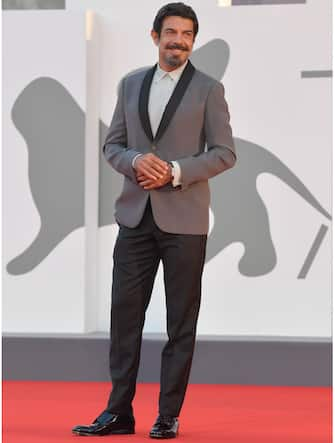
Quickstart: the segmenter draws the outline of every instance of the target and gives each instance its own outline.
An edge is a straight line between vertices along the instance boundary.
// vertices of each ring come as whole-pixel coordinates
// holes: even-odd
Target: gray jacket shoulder
[[[217,80],[216,79],[201,71],[196,68],[194,75],[194,80],[200,84],[200,85],[205,87],[209,90],[216,86],[221,86],[222,88],[222,83]]]
[[[120,89],[122,85],[122,84],[130,82],[135,82],[135,83],[143,80],[146,73],[146,72],[152,67],[148,66],[144,67],[133,70],[123,76],[119,82],[117,86],[117,93],[119,96]]]
[[[136,82],[143,79],[146,73],[150,68],[151,70],[151,66],[146,66],[148,67],[142,67],[131,71],[122,77],[121,82],[123,81],[127,82],[131,82],[135,81]]]

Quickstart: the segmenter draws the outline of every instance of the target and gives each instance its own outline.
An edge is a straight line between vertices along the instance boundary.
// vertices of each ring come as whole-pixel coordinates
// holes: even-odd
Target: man
[[[111,320],[110,369],[113,387],[106,409],[89,425],[78,425],[72,431],[80,435],[129,434],[135,432],[135,420],[133,415],[132,402],[135,392],[145,312],[149,302],[159,262],[163,263],[166,298],[168,340],[162,352],[159,405],[159,415],[150,432],[151,438],[172,438],[178,436],[178,419],[187,387],[194,348],[201,293],[201,279],[204,265],[209,215],[209,194],[208,179],[232,167],[236,160],[228,109],[222,84],[194,68],[189,59],[198,29],[197,18],[192,8],[182,3],[171,3],[159,9],[150,33],[159,53],[158,64],[127,75],[122,81],[114,114],[103,149],[106,159],[124,178],[123,190],[115,205],[115,217],[119,225],[119,232],[114,251]]]

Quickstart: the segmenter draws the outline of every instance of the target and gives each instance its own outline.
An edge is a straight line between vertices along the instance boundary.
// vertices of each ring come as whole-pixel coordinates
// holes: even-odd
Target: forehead
[[[162,25],[162,29],[169,28],[177,29],[180,30],[188,30],[193,31],[193,21],[190,19],[177,16],[167,16],[163,21]]]

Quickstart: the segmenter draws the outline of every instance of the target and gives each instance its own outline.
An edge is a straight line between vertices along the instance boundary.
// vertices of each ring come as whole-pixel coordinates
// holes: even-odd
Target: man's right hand
[[[162,160],[153,153],[147,153],[140,156],[136,158],[134,165],[134,169],[135,169],[138,175],[143,175],[153,180],[161,179],[167,172],[169,168],[168,163]]]

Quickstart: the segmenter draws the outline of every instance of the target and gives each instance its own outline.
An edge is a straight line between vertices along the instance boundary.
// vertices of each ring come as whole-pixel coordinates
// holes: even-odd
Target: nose
[[[174,40],[175,43],[181,43],[183,42],[183,38],[182,33],[176,33],[174,37],[175,37]]]

